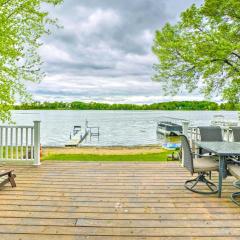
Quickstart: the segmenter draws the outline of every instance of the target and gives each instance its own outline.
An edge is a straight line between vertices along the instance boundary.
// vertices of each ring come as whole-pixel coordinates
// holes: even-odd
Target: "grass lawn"
[[[0,155],[2,155],[4,159],[5,157],[6,159],[6,155],[8,155],[8,158],[11,158],[11,154],[14,159],[17,157],[17,154],[19,159],[21,156],[21,150],[22,152],[24,158],[25,158],[27,153],[28,153],[28,156],[30,159],[31,155],[30,157],[31,151],[31,146],[28,146],[28,149],[26,149],[26,146],[22,146],[22,149],[21,148],[21,146],[15,147],[17,146],[10,147],[12,146],[5,147],[7,146],[2,146],[2,148],[0,148]]]
[[[89,154],[52,154],[45,156],[43,156],[42,161],[47,160],[76,161],[127,161],[140,161],[144,162],[157,161],[167,161],[167,155],[171,154],[173,152],[171,151],[163,151],[165,152],[153,153],[140,154],[122,155],[109,155]]]

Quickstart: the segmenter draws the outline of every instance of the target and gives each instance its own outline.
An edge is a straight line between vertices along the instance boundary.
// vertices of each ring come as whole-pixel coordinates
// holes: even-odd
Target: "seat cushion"
[[[229,164],[228,167],[228,169],[232,176],[233,175],[235,178],[240,179],[240,165],[233,164]]]
[[[198,158],[193,160],[194,172],[200,172],[213,171],[217,171],[219,169],[219,165],[217,161],[213,158],[209,157],[201,157],[203,158]]]

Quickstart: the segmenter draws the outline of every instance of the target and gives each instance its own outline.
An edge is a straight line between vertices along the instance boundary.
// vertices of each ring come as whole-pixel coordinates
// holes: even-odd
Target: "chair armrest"
[[[192,153],[192,155],[201,157],[205,157],[206,156],[196,153]]]
[[[226,159],[230,160],[235,163],[240,164],[240,160],[233,157],[229,157]]]
[[[15,170],[6,170],[1,172],[0,170],[0,177],[2,177],[8,175],[14,171]]]

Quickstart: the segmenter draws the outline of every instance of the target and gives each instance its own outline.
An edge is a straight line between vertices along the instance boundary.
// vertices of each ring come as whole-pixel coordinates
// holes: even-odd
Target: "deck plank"
[[[54,240],[97,239],[139,240],[172,239],[240,239],[240,208],[236,207],[229,199],[230,194],[235,190],[232,185],[233,177],[224,181],[223,192],[223,198],[219,199],[215,196],[205,196],[192,193],[186,190],[183,185],[184,181],[192,177],[176,162],[160,163],[119,162],[115,163],[107,162],[74,162],[46,161],[38,168],[27,166],[13,166],[17,175],[17,188],[12,189],[9,185],[0,190],[0,239],[13,240],[36,240],[49,239]],[[217,183],[217,174],[213,174],[213,181]]]

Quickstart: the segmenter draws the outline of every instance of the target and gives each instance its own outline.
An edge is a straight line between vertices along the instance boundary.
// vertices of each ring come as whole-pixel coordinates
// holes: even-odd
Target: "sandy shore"
[[[43,148],[43,155],[62,154],[87,154],[108,155],[123,155],[138,154],[157,153],[165,151],[164,149],[157,145],[149,145],[151,146],[121,147],[123,146],[105,147],[85,147],[83,146],[75,148],[63,147],[49,147]]]

